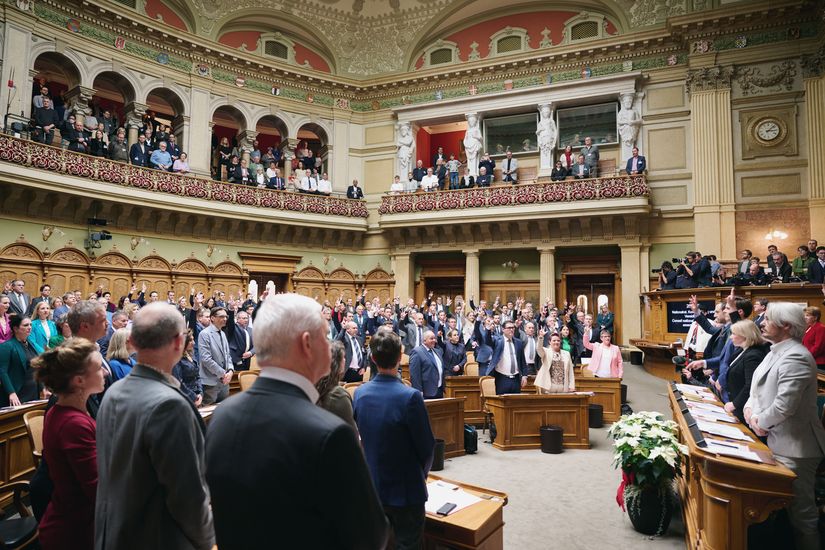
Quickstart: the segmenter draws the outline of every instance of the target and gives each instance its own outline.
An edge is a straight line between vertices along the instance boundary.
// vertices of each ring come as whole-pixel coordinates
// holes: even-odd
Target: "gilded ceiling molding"
[[[722,90],[730,90],[734,72],[734,67],[730,66],[721,67],[715,66],[688,71],[686,79],[686,85],[688,93]]]

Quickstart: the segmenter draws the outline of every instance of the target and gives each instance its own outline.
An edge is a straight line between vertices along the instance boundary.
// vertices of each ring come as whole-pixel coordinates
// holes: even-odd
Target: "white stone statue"
[[[470,170],[470,176],[477,177],[479,172],[479,155],[482,148],[482,135],[479,126],[478,114],[474,113],[466,114],[468,126],[463,142],[467,161],[466,167]]]
[[[553,150],[556,144],[557,134],[557,129],[553,118],[552,107],[551,103],[538,105],[540,116],[536,131],[538,146],[540,153],[540,172],[543,176],[544,171],[549,174],[552,170],[553,164]]]
[[[410,122],[404,122],[397,125],[398,132],[397,147],[398,170],[397,174],[402,178],[402,181],[407,181],[407,174],[412,171],[413,165],[412,160],[415,147],[415,141]]]
[[[633,107],[636,97],[635,92],[625,92],[620,95],[620,102],[622,107],[617,116],[617,123],[621,143],[622,159],[628,158],[631,154],[632,148],[636,143],[640,127],[642,123],[641,116]]]

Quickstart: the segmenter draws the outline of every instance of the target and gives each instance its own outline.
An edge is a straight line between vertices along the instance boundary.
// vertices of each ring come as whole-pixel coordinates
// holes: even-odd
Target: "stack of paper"
[[[745,459],[757,462],[763,462],[759,455],[753,451],[748,446],[719,440],[712,438],[705,438],[707,445],[706,450],[717,454]]]
[[[697,420],[697,426],[700,431],[736,440],[753,441],[750,437],[735,427],[714,422],[709,422],[701,420]]]
[[[425,505],[425,511],[434,515],[443,506],[447,503],[452,503],[456,505],[448,515],[452,514],[471,505],[481,501],[482,499],[467,492],[455,485],[441,481],[427,483],[428,499]]]
[[[725,412],[716,412],[698,408],[690,411],[694,418],[714,422],[721,422],[736,423],[739,421],[734,417],[729,415]]]
[[[697,402],[689,401],[686,403],[689,409],[696,409],[708,411],[718,413],[725,413],[724,408],[713,403]]]

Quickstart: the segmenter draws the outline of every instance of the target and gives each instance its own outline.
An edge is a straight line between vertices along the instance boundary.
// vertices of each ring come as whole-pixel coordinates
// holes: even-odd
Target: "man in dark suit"
[[[25,293],[25,282],[20,279],[12,281],[12,291],[9,293],[10,303],[9,315],[25,316],[27,314],[31,302],[29,294]]]
[[[372,361],[378,372],[376,377],[357,391],[353,407],[354,413],[369,470],[385,512],[395,532],[396,548],[405,549],[420,548],[425,519],[424,503],[428,500],[426,481],[433,459],[435,441],[421,393],[403,384],[397,375],[401,357],[401,342],[397,334],[382,329],[371,338],[370,345]]]
[[[444,154],[443,147],[438,146],[436,154],[433,157],[432,161],[431,166],[435,168],[439,166],[439,160],[446,165],[447,159],[446,155]]]
[[[108,328],[105,336],[97,341],[101,355],[106,356],[111,338],[115,331],[127,327],[129,320],[128,316],[123,310],[119,310],[112,313],[111,322]]]
[[[54,139],[54,131],[60,121],[55,110],[51,105],[49,97],[43,97],[43,106],[35,109],[34,116],[35,126],[37,130],[35,141],[49,145],[51,145]]]
[[[366,366],[366,360],[363,348],[363,342],[359,336],[357,323],[353,321],[349,321],[345,325],[337,338],[344,344],[345,350],[345,369],[343,379],[344,382],[358,382],[362,381]]]
[[[424,333],[423,341],[421,345],[413,349],[409,357],[409,368],[412,387],[422,392],[424,399],[437,399],[443,397],[444,375],[444,366],[442,350],[436,346],[437,340],[433,331],[428,329]]]
[[[475,185],[479,187],[489,187],[492,182],[491,175],[487,173],[486,168],[482,166],[478,175],[475,180]]]
[[[239,550],[266,546],[268,541],[282,548],[378,549],[386,546],[389,531],[387,520],[376,492],[360,445],[353,429],[337,416],[315,405],[318,395],[315,385],[329,370],[330,355],[326,324],[321,316],[321,305],[310,298],[296,294],[280,294],[268,297],[258,309],[253,328],[261,374],[251,388],[233,397],[215,410],[208,429],[206,444],[206,478],[210,491],[217,543],[222,550]],[[234,457],[245,457],[241,469]]]
[[[138,142],[133,144],[131,147],[129,156],[131,164],[138,166],[147,167],[149,166],[149,159],[152,151],[146,141],[146,137],[143,133],[138,136]]]
[[[412,171],[413,180],[417,181],[419,188],[423,177],[427,175],[427,169],[423,166],[423,162],[418,159],[416,167]]]
[[[477,322],[474,330],[474,334],[470,344],[474,353],[476,361],[479,364],[479,373],[485,373],[491,359],[495,341],[493,334],[493,322],[492,317],[487,316],[483,322]]]
[[[357,180],[353,180],[352,185],[348,187],[347,192],[347,198],[352,199],[363,199],[364,196],[363,191],[360,187]]]
[[[626,173],[629,175],[634,175],[642,173],[646,170],[646,161],[645,157],[638,154],[639,152],[638,147],[632,147],[632,157],[627,160],[626,167]]]
[[[74,126],[68,131],[66,137],[69,142],[68,150],[81,153],[90,153],[89,144],[89,135],[85,130],[82,122],[75,122]]]
[[[252,331],[249,325],[249,314],[242,310],[234,313],[230,311],[227,320],[224,330],[226,332],[230,353],[235,371],[249,370],[252,357],[255,353],[253,344]]]
[[[808,265],[808,278],[809,282],[819,284],[825,283],[825,246],[818,246],[816,249],[816,257],[811,260]]]
[[[406,338],[403,343],[408,356],[414,348],[423,344],[424,338],[424,333],[427,329],[424,316],[421,312],[410,312],[405,330],[406,334]]]
[[[503,326],[503,336],[497,339],[487,375],[495,376],[496,395],[522,392],[520,388],[526,384],[526,367],[522,342],[514,337],[515,331],[515,324],[511,321],[506,321]]]
[[[792,275],[792,269],[783,253],[777,251],[772,254],[773,264],[773,270],[771,274],[774,278],[774,280],[779,280],[784,283],[787,283]]]
[[[39,303],[44,302],[49,303],[51,287],[47,284],[45,284],[40,286],[40,295],[32,299],[27,310],[26,315],[30,317],[33,315],[36,308]]]

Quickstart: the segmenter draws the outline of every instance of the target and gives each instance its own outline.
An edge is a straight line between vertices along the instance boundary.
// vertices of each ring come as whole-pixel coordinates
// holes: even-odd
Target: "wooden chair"
[[[241,391],[244,391],[250,388],[254,383],[258,377],[260,371],[239,371],[238,374],[238,379]]]
[[[250,371],[260,372],[261,368],[258,364],[257,356],[253,355],[251,358],[250,365]]]
[[[473,351],[466,351],[465,356],[466,354],[467,359],[467,363],[476,363],[474,353]]]
[[[366,367],[364,373],[362,377],[363,382],[368,382],[370,381],[371,371],[371,367],[367,366],[369,367]]]
[[[400,364],[402,366],[408,366],[409,364],[409,355],[402,353]]]
[[[484,415],[484,420],[483,431],[490,428],[492,417],[492,413],[487,406],[486,401],[486,397],[496,395],[494,377],[490,376],[484,376],[479,379],[480,395],[481,404]]]
[[[469,362],[465,364],[465,375],[470,376],[479,376],[479,365],[476,363],[469,363]]]
[[[35,465],[38,465],[42,457],[43,441],[43,430],[45,413],[44,409],[26,412],[23,417],[31,447]]]
[[[10,519],[3,519],[0,523],[0,548],[14,550],[26,548],[37,539],[37,522],[30,508],[23,503],[22,493],[30,493],[29,481],[18,481],[3,485],[4,491],[13,493],[13,504],[19,515]],[[11,517],[10,513],[7,517]]]
[[[358,388],[364,382],[352,382],[344,384],[343,388],[349,393],[350,397],[354,400],[355,393]]]

